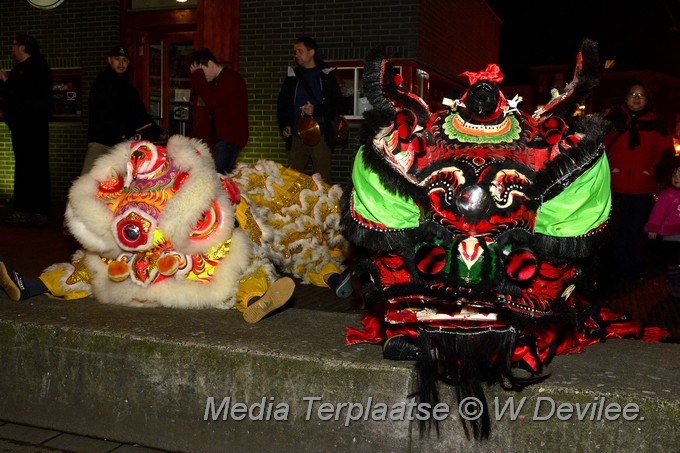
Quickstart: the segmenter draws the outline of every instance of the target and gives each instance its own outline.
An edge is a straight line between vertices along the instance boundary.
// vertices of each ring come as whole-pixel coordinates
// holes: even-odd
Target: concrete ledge
[[[0,419],[173,451],[325,451],[336,448],[351,451],[495,451],[508,452],[581,451],[616,452],[677,451],[680,439],[677,428],[680,417],[680,346],[626,341],[612,341],[590,347],[585,353],[555,358],[547,381],[517,393],[489,387],[487,394],[492,421],[492,438],[483,442],[468,441],[458,420],[458,408],[451,390],[442,391],[442,401],[450,405],[449,417],[440,423],[440,432],[420,437],[417,420],[374,421],[372,416],[347,423],[346,403],[356,403],[366,409],[369,400],[391,407],[407,401],[417,381],[413,363],[383,360],[380,346],[343,344],[346,325],[359,326],[359,316],[292,308],[252,326],[245,323],[237,311],[140,309],[102,305],[90,300],[63,302],[41,297],[17,304],[0,294],[0,393]],[[218,409],[227,396],[232,404],[243,403],[257,419],[263,406],[265,420],[234,420],[239,414]],[[327,420],[318,412],[321,402],[340,412],[340,420]],[[210,408],[204,421],[209,396],[214,398],[215,421]],[[319,398],[308,415],[309,397]],[[496,421],[496,411],[507,409]],[[555,414],[548,416],[554,403]]]

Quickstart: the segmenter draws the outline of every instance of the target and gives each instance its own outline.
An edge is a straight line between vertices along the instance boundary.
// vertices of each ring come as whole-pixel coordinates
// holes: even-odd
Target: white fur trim
[[[191,139],[181,136],[172,136],[168,143],[167,156],[179,170],[188,172],[189,176],[179,190],[165,205],[159,220],[159,227],[173,244],[176,250],[186,254],[191,254],[204,251],[227,240],[233,231],[235,215],[235,208],[221,184],[219,175],[215,169],[213,160],[205,144],[195,139]],[[210,237],[200,241],[191,241],[190,234],[193,228],[206,210],[210,209],[213,200],[216,200],[225,221]],[[200,156],[197,151],[201,152]]]
[[[121,251],[111,231],[111,224],[114,217],[112,211],[103,203],[97,197],[99,182],[90,175],[90,173],[82,176],[74,182],[69,192],[68,202],[65,214],[66,223],[70,231],[78,241],[82,244],[84,248],[111,258],[117,256]]]
[[[181,136],[172,136],[168,142],[167,157],[179,170],[187,172],[189,176],[180,189],[167,203],[160,217],[158,226],[178,251],[187,254],[199,253],[223,242],[231,236],[234,227],[235,209],[221,183],[219,174],[215,171],[214,163],[207,146],[201,141]],[[123,252],[113,235],[112,228],[114,216],[109,207],[97,198],[99,183],[115,176],[122,178],[126,175],[130,156],[130,142],[124,142],[115,146],[109,152],[98,159],[90,172],[77,179],[73,184],[69,193],[69,201],[65,215],[68,227],[76,238],[87,250],[113,259]],[[191,231],[206,210],[210,208],[213,200],[216,200],[224,219],[222,225],[209,237],[196,242],[190,238]]]
[[[96,160],[91,171],[79,177],[73,184],[70,190],[66,215],[67,225],[72,233],[85,249],[109,258],[113,258],[122,252],[115,239],[111,230],[111,225],[114,215],[107,205],[97,198],[99,183],[110,179],[116,176],[124,177],[130,157],[130,141],[120,143]]]
[[[89,282],[82,282],[68,283],[67,280],[72,275],[75,270],[75,267],[73,263],[84,258],[85,254],[82,249],[78,249],[73,255],[70,262],[56,263],[49,266],[42,271],[42,274],[46,274],[55,270],[59,269],[61,270],[61,274],[58,280],[61,288],[65,293],[74,292],[79,292],[91,294],[92,292],[91,286]]]

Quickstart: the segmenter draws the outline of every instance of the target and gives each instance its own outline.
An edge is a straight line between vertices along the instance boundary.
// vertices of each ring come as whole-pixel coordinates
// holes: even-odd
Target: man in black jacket
[[[14,188],[14,212],[5,219],[6,223],[17,225],[43,226],[47,221],[50,208],[49,123],[51,115],[52,81],[51,71],[47,62],[41,53],[37,41],[31,36],[24,34],[17,34],[12,43],[12,56],[17,63],[8,75],[0,69],[0,96],[5,121],[10,131],[15,159]]]
[[[305,170],[308,161],[311,157],[314,171],[321,175],[325,182],[331,184],[331,149],[336,144],[332,120],[338,115],[344,113],[343,97],[332,69],[328,67],[319,57],[317,44],[311,37],[299,37],[293,45],[296,68],[288,68],[288,75],[284,81],[278,98],[277,109],[278,121],[282,136],[286,138],[286,147],[289,152],[289,167],[301,172]],[[298,122],[303,115],[313,118],[318,125],[319,136],[314,140],[307,140],[303,130],[298,130]],[[314,128],[318,126],[311,122]]]
[[[97,158],[109,151],[110,147],[123,141],[130,139],[136,135],[143,134],[145,138],[157,139],[165,133],[151,118],[137,92],[128,79],[127,69],[130,62],[130,56],[126,48],[122,46],[116,46],[110,52],[108,58],[108,64],[97,76],[91,87],[89,98],[89,105],[88,150],[83,164],[82,173],[88,173]]]

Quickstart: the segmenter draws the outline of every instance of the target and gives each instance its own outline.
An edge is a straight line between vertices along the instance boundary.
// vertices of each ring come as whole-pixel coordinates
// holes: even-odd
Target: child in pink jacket
[[[650,239],[655,239],[659,236],[664,242],[664,252],[667,268],[667,276],[669,283],[669,294],[673,297],[680,297],[680,158],[676,157],[673,163],[670,180],[670,185],[660,193],[645,226],[645,231]]]

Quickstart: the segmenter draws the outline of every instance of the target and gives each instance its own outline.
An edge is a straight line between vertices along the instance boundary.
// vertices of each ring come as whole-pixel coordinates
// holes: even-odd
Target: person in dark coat
[[[108,57],[108,64],[96,77],[91,87],[88,102],[89,107],[88,148],[82,170],[83,174],[89,172],[96,159],[107,152],[114,145],[139,135],[151,139],[157,139],[165,136],[165,132],[156,124],[148,113],[144,104],[133,85],[129,82],[127,70],[130,62],[130,56],[128,51],[125,47],[118,45],[111,50]]]
[[[17,34],[12,43],[12,56],[16,62],[10,73],[0,70],[0,98],[5,122],[10,130],[15,162],[14,185],[14,212],[4,220],[7,224],[41,226],[47,223],[50,207],[49,122],[51,116],[52,82],[51,70],[35,39],[27,34]]]

